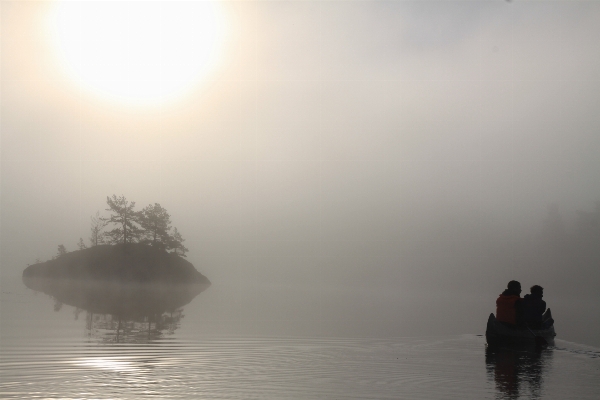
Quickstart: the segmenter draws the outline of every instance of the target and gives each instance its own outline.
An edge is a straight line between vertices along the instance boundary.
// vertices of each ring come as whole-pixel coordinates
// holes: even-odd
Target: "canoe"
[[[506,344],[532,344],[536,343],[536,336],[543,338],[547,343],[552,345],[554,338],[556,335],[553,325],[546,329],[539,329],[533,330],[517,328],[510,328],[497,321],[493,313],[491,313],[488,319],[486,331],[486,340],[489,345]],[[548,321],[552,319],[551,310],[547,309],[543,316],[543,321]]]

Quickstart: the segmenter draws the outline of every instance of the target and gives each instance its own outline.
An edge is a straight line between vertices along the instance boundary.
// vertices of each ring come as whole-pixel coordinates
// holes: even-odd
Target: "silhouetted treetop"
[[[139,223],[144,230],[144,236],[143,241],[162,248],[166,248],[168,245],[170,237],[169,233],[171,226],[170,216],[166,210],[157,203],[153,205],[149,205],[141,211]]]
[[[161,249],[172,251],[181,256],[185,257],[185,253],[189,250],[183,244],[184,240],[176,228],[171,228],[170,214],[160,204],[149,205],[142,210],[140,214],[139,222],[143,230],[143,238],[141,241]]]
[[[151,204],[140,211],[135,211],[135,202],[127,200],[123,195],[119,197],[115,195],[106,199],[110,216],[106,218],[99,217],[98,213],[92,219],[92,246],[97,245],[103,242],[108,244],[129,243],[139,242],[145,244],[151,245],[160,249],[173,252],[184,257],[188,249],[183,245],[184,239],[176,228],[171,227],[170,213],[158,203]],[[102,234],[102,230],[109,225],[114,228]]]
[[[176,254],[185,257],[185,253],[189,251],[188,250],[183,244],[184,240],[181,235],[177,229],[178,228],[173,228],[173,234],[171,237],[169,245],[169,249],[173,249]]]
[[[91,234],[89,240],[92,248],[104,244],[122,244],[139,243],[151,246],[157,249],[173,253],[184,258],[189,250],[183,245],[184,239],[177,229],[171,226],[170,214],[158,203],[151,204],[140,211],[135,210],[136,202],[127,200],[124,195],[118,196],[106,197],[108,207],[106,211],[110,213],[108,217],[102,217],[98,211],[91,218]],[[58,254],[53,257],[57,258],[67,254],[65,246],[61,244],[58,248]],[[77,244],[78,250],[85,250],[86,246],[82,237]]]
[[[102,231],[106,226],[107,223],[100,216],[99,210],[95,215],[91,217],[91,231],[90,242],[91,246],[96,246],[104,243],[104,236]]]
[[[105,210],[111,213],[109,217],[102,220],[109,224],[114,224],[118,226],[107,232],[104,234],[109,244],[126,243],[133,243],[139,241],[143,232],[138,226],[140,218],[140,212],[134,211],[135,202],[129,202],[123,195],[119,197],[113,194],[112,198],[107,197],[107,203],[109,207]]]
[[[57,246],[57,253],[56,258],[62,257],[63,256],[67,254],[67,251],[65,246],[61,244]]]

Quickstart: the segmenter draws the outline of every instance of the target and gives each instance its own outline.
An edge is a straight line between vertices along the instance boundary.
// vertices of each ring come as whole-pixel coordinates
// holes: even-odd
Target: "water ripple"
[[[163,340],[142,344],[100,344],[93,342],[62,342],[39,344],[33,347],[18,347],[2,348],[0,368],[2,398],[80,399],[85,398],[108,399],[140,399],[153,398],[170,399],[199,398],[222,399],[432,399],[481,399],[498,397],[493,383],[489,380],[483,360],[483,339],[459,337],[451,340],[415,339],[364,340],[360,339],[252,338],[215,338],[199,340]],[[598,384],[589,380],[586,384],[597,389]]]

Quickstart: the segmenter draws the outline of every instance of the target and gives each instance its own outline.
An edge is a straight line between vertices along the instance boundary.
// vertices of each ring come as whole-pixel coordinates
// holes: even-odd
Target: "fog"
[[[205,328],[224,333],[246,329],[258,334],[381,336],[481,333],[497,296],[513,278],[525,287],[541,284],[555,317],[559,338],[598,344],[589,321],[600,322],[600,238],[597,202],[600,198],[600,5],[594,2],[499,1],[222,2],[227,29],[221,56],[212,72],[180,98],[152,106],[126,104],[90,93],[65,74],[48,41],[44,23],[53,5],[49,2],[1,2],[1,278],[19,278],[26,265],[53,257],[59,243],[74,251],[79,238],[89,241],[91,216],[106,209],[106,196],[123,195],[140,208],[160,202],[186,241],[188,259],[213,285],[185,310],[188,319],[205,318]]]

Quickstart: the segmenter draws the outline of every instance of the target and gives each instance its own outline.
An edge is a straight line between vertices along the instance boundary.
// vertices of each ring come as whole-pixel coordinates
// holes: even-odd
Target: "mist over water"
[[[411,398],[541,398],[560,399],[575,396],[582,399],[594,399],[599,388],[596,377],[600,358],[600,350],[557,339],[555,348],[539,349],[528,347],[486,348],[482,335],[421,335],[410,337],[347,337],[328,326],[296,318],[268,319],[264,313],[233,317],[228,315],[227,307],[210,298],[212,287],[179,310],[148,321],[129,321],[104,314],[95,314],[64,305],[58,308],[52,298],[15,287],[2,290],[0,389],[6,398],[33,398],[41,394],[47,398],[115,397],[136,399],[155,397],[180,399],[201,397],[220,398],[323,398],[374,399],[406,397]]]
[[[207,70],[192,84],[181,86],[183,77],[163,75],[189,43],[205,42],[187,22],[186,4],[140,3],[118,13],[97,3],[89,10],[83,1],[72,6],[80,20],[55,20],[53,2],[1,2],[1,87],[0,273],[1,305],[2,397],[33,397],[70,378],[72,385],[47,391],[53,397],[126,397],[122,388],[132,385],[131,399],[169,392],[174,398],[397,398],[399,392],[409,398],[556,398],[576,392],[579,399],[597,394],[597,348],[600,344],[600,134],[600,50],[600,4],[593,2],[518,1],[412,1],[394,2],[215,2],[214,42]],[[81,288],[35,294],[22,283],[24,268],[57,257],[57,245],[70,254],[81,244],[90,247],[94,217],[108,217],[106,198],[115,195],[136,203],[136,212],[159,203],[189,249],[186,259],[213,284],[199,294],[164,296],[165,290],[87,291]],[[482,335],[496,299],[511,279],[520,281],[525,295],[531,285],[541,285],[555,320],[558,344],[547,351],[486,352]],[[69,48],[90,69],[71,77],[60,49]],[[159,79],[187,88],[180,96],[146,98],[144,93],[157,93]],[[77,35],[56,47],[51,31],[70,32],[92,26],[92,38]],[[118,47],[118,57],[102,38],[106,26]],[[106,376],[119,382],[114,392],[101,391]],[[156,43],[163,28],[170,27],[170,43]],[[137,312],[124,313],[114,306],[129,303]],[[94,46],[102,46],[104,59],[95,59]],[[115,87],[122,96],[97,95]],[[104,24],[84,19],[103,14]],[[472,391],[459,383],[468,378]]]

